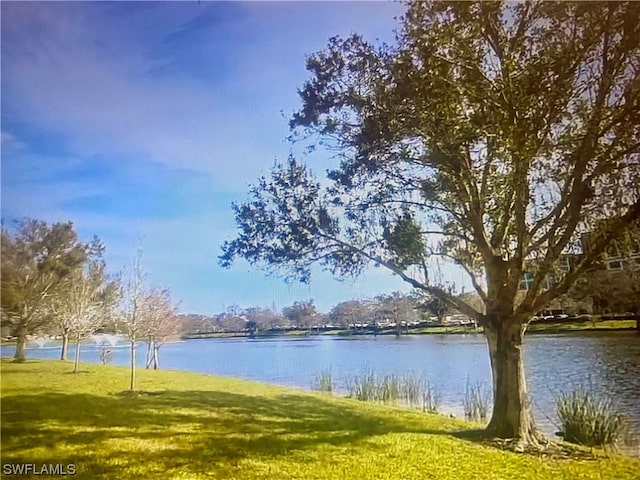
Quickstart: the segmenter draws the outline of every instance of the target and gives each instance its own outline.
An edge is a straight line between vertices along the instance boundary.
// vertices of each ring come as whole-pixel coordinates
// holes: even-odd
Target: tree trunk
[[[130,386],[130,391],[135,391],[136,369],[136,344],[135,340],[130,340],[131,346],[130,345],[131,358],[131,365]]]
[[[154,342],[153,353],[153,369],[155,370],[159,369],[159,365],[158,352],[159,348]]]
[[[73,373],[77,373],[78,369],[80,350],[80,335],[78,334],[76,338],[76,346],[75,357]]]
[[[493,381],[493,409],[491,419],[486,429],[487,433],[492,436],[505,439],[513,439],[519,444],[537,444],[542,438],[534,422],[530,400],[528,396],[522,354],[522,348],[524,333],[527,326],[505,317],[497,326],[489,326],[485,328],[489,349]]]
[[[26,336],[26,332],[23,328],[17,332],[17,339],[16,348],[14,356],[14,362],[24,362],[26,359],[26,342],[27,344]]]
[[[68,348],[69,340],[69,335],[65,332],[62,337],[62,343],[60,360],[62,360],[66,361],[67,359]]]
[[[153,361],[153,342],[150,337],[147,341],[147,347],[146,364],[145,368],[148,369],[150,368]]]

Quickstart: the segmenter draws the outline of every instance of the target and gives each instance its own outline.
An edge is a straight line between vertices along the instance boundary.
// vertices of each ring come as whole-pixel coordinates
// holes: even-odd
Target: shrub
[[[392,375],[386,375],[376,386],[376,398],[374,399],[385,403],[397,403],[401,396],[401,381],[400,377],[390,374]]]
[[[623,416],[618,412],[611,397],[607,395],[600,395],[593,389],[581,388],[572,392],[559,394],[555,400],[556,414],[559,420],[564,440],[573,443],[589,446],[614,446],[629,437],[629,431]]]

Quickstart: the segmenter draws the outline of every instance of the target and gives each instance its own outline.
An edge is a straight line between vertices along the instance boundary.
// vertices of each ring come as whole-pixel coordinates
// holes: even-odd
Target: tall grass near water
[[[381,376],[372,371],[368,371],[364,374],[353,378],[347,382],[347,388],[348,396],[363,401],[399,404],[414,408],[419,408],[431,412],[437,412],[440,402],[440,394],[434,386],[411,374],[404,375],[388,374]]]
[[[490,401],[490,396],[486,391],[481,384],[471,385],[468,380],[463,401],[463,407],[466,420],[475,421],[485,421],[488,417]]]
[[[315,390],[331,394],[334,389],[334,383],[332,373],[329,371],[325,371],[316,374],[314,378],[313,387],[311,387]]]
[[[602,446],[615,447],[620,444],[630,444],[634,442],[624,417],[618,410],[612,397],[605,394],[600,394],[593,388],[580,388],[574,391],[560,393],[555,400],[555,407],[562,435],[565,441],[591,447],[596,446]]]

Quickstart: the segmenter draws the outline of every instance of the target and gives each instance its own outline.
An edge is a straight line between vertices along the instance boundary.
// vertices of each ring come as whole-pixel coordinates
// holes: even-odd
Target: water
[[[409,373],[427,380],[441,392],[444,412],[462,415],[462,402],[468,381],[473,386],[480,384],[489,392],[491,384],[489,357],[485,338],[480,335],[420,335],[422,336],[334,337],[327,336],[295,338],[227,339],[191,340],[167,344],[160,349],[160,366],[164,368],[231,376],[306,389],[311,388],[315,374],[330,370],[339,390],[345,391],[347,380],[371,370],[381,374],[392,373],[402,375]],[[599,391],[612,394],[621,411],[626,414],[635,433],[640,434],[640,338],[637,333],[618,332],[605,334],[592,332],[581,334],[527,336],[525,343],[525,363],[529,390],[533,400],[535,416],[542,430],[550,436],[556,431],[553,405],[555,394],[583,386],[591,386]],[[27,356],[39,358],[58,358],[60,347],[49,341],[41,345],[33,343],[27,347]],[[114,365],[129,365],[129,346],[119,338],[111,348]],[[98,341],[81,345],[81,361],[99,362]],[[138,364],[143,368],[145,360],[145,346],[141,342],[138,346]],[[14,347],[6,345],[1,348],[2,356],[12,356]],[[75,346],[69,345],[69,358],[73,358]]]

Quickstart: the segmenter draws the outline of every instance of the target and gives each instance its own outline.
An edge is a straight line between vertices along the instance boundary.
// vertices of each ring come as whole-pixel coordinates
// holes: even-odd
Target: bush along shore
[[[68,362],[31,360],[18,364],[2,360],[2,467],[29,463],[39,467],[52,464],[72,465],[78,479],[138,478],[239,479],[275,478],[322,479],[445,479],[634,479],[640,477],[640,460],[594,449],[560,449],[555,453],[522,454],[504,450],[481,438],[480,424],[381,403],[366,402],[315,392],[307,392],[240,380],[173,371],[139,371],[137,392],[127,394],[128,370],[123,367],[82,364],[76,375]],[[407,391],[416,391],[411,381],[399,377],[386,379],[387,399],[397,384]],[[326,387],[332,382],[326,378],[320,382]]]

